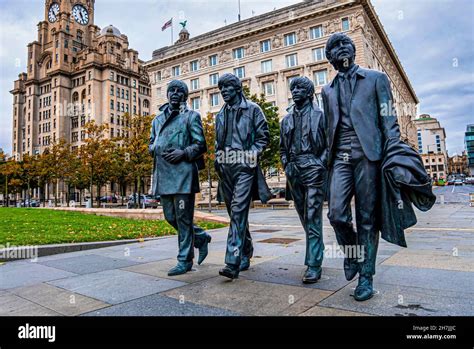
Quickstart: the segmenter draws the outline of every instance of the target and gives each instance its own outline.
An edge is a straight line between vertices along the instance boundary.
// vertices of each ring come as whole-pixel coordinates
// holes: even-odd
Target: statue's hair
[[[311,99],[315,98],[314,97],[315,90],[314,88],[314,84],[308,77],[302,76],[304,77],[297,77],[292,80],[290,84],[290,91],[298,84],[303,86],[309,93],[310,91]]]
[[[344,39],[348,39],[350,42],[353,48],[354,52],[354,54],[356,53],[356,49],[355,45],[353,41],[347,34],[340,32],[336,32],[330,36],[326,44],[325,53],[326,53],[326,57],[331,63],[331,57],[330,52],[336,43],[337,42]]]
[[[236,76],[230,73],[225,73],[219,78],[218,83],[218,88],[222,90],[223,85],[227,85],[229,84],[233,86],[233,87],[242,91],[242,84],[239,78]]]
[[[189,93],[188,87],[187,86],[183,81],[179,80],[173,80],[168,84],[167,89],[167,94],[169,93],[171,89],[176,88],[177,88],[183,91],[185,95],[185,96],[184,100],[186,101],[188,97]]]

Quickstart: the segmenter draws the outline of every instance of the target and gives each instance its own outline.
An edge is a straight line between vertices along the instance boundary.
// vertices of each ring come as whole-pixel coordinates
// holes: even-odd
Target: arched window
[[[149,101],[145,99],[143,101],[143,107],[145,108],[149,108]]]

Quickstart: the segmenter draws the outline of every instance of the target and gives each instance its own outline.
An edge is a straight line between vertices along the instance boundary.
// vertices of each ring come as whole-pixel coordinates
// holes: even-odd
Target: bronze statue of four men
[[[341,32],[330,36],[326,46],[326,57],[338,72],[335,78],[322,89],[323,110],[314,102],[314,86],[310,79],[301,76],[291,81],[290,88],[294,104],[289,107],[280,127],[280,156],[287,180],[286,198],[293,201],[306,235],[305,271],[302,283],[315,283],[321,278],[324,250],[322,220],[323,203],[326,197],[329,204],[328,218],[334,229],[338,243],[345,253],[344,270],[347,280],[351,280],[359,273],[359,281],[353,297],[360,302],[373,296],[372,278],[375,273],[375,263],[379,236],[377,206],[380,195],[380,169],[385,139],[400,139],[396,114],[381,114],[381,104],[393,105],[389,80],[384,73],[359,67],[354,63],[355,45],[349,37]],[[263,112],[259,106],[245,98],[240,80],[232,74],[224,74],[217,83],[225,103],[215,119],[216,149],[215,168],[219,178],[219,190],[224,200],[230,219],[224,268],[219,271],[220,275],[232,279],[238,278],[240,272],[249,269],[253,249],[248,220],[249,210],[252,200],[268,201],[271,196],[258,162],[269,141],[269,129]],[[166,220],[178,231],[179,252],[177,265],[168,272],[170,276],[186,273],[193,267],[194,247],[199,249],[199,265],[207,255],[210,235],[193,224],[195,193],[199,192],[198,170],[203,168],[202,156],[207,149],[199,113],[188,109],[186,105],[188,90],[184,82],[175,80],[168,85],[167,92],[168,102],[160,108],[160,113],[153,121],[149,149],[154,158],[153,195],[160,195]],[[355,196],[356,230],[352,225],[351,198]]]

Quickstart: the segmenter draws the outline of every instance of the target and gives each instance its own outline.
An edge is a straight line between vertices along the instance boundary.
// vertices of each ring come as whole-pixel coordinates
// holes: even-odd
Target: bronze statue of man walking
[[[188,109],[186,103],[188,95],[188,88],[184,82],[175,79],[168,84],[167,91],[168,102],[159,108],[160,113],[155,117],[152,123],[149,150],[154,159],[153,180],[152,194],[156,196],[160,196],[165,218],[178,232],[179,252],[177,258],[179,263],[168,272],[169,276],[184,274],[192,269],[194,254],[194,247],[199,248],[199,255],[198,264],[201,264],[208,254],[208,244],[211,240],[211,236],[201,229],[193,224],[195,194],[200,191],[199,184],[198,171],[204,163],[202,157],[207,150],[200,114]]]
[[[338,72],[330,84],[323,87],[322,94],[325,115],[328,121],[327,130],[329,153],[328,161],[329,167],[329,209],[328,218],[335,231],[338,243],[345,252],[344,269],[346,280],[351,280],[359,273],[359,281],[354,293],[355,301],[365,301],[373,296],[373,277],[375,273],[376,257],[379,238],[379,212],[381,189],[381,162],[384,158],[383,149],[386,141],[401,138],[396,115],[392,108],[393,102],[389,79],[385,73],[363,68],[354,63],[356,50],[353,42],[345,33],[334,33],[328,40],[326,46],[326,57]],[[352,225],[351,200],[355,195],[356,231]]]

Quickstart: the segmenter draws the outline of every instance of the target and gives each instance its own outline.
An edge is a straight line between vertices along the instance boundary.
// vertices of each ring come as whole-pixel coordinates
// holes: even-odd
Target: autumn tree
[[[79,154],[82,164],[81,164],[86,170],[89,183],[89,189],[91,197],[91,204],[93,204],[93,187],[96,186],[97,190],[97,196],[100,198],[101,187],[107,183],[111,177],[112,161],[113,142],[104,136],[108,130],[108,124],[106,123],[99,125],[93,120],[86,123],[85,126],[86,139],[80,149]],[[100,207],[100,199],[97,206]]]
[[[218,180],[217,174],[214,167],[215,155],[215,134],[214,117],[211,113],[207,113],[206,117],[202,121],[203,128],[204,134],[206,141],[207,147],[207,151],[204,155],[204,162],[207,168],[203,171],[200,171],[199,175],[201,182],[208,181],[208,190],[209,210],[211,210],[212,194],[212,182]]]
[[[134,193],[139,195],[133,196],[138,198],[138,206],[140,206],[140,199],[143,187],[143,183],[145,178],[151,177],[153,163],[153,159],[149,154],[148,149],[151,124],[154,117],[153,115],[140,116],[138,115],[129,115],[127,112],[124,116],[126,124],[125,131],[125,137],[121,137],[117,140],[121,142],[124,149],[125,160],[123,164],[126,168],[128,172],[128,178],[130,182],[134,184]]]
[[[243,86],[243,91],[246,98],[259,105],[265,116],[268,124],[270,137],[268,146],[267,147],[261,156],[259,163],[264,173],[267,173],[271,168],[280,169],[281,167],[279,152],[280,125],[279,121],[278,108],[266,100],[263,93],[259,96],[256,94],[251,95],[250,90],[247,86]]]

